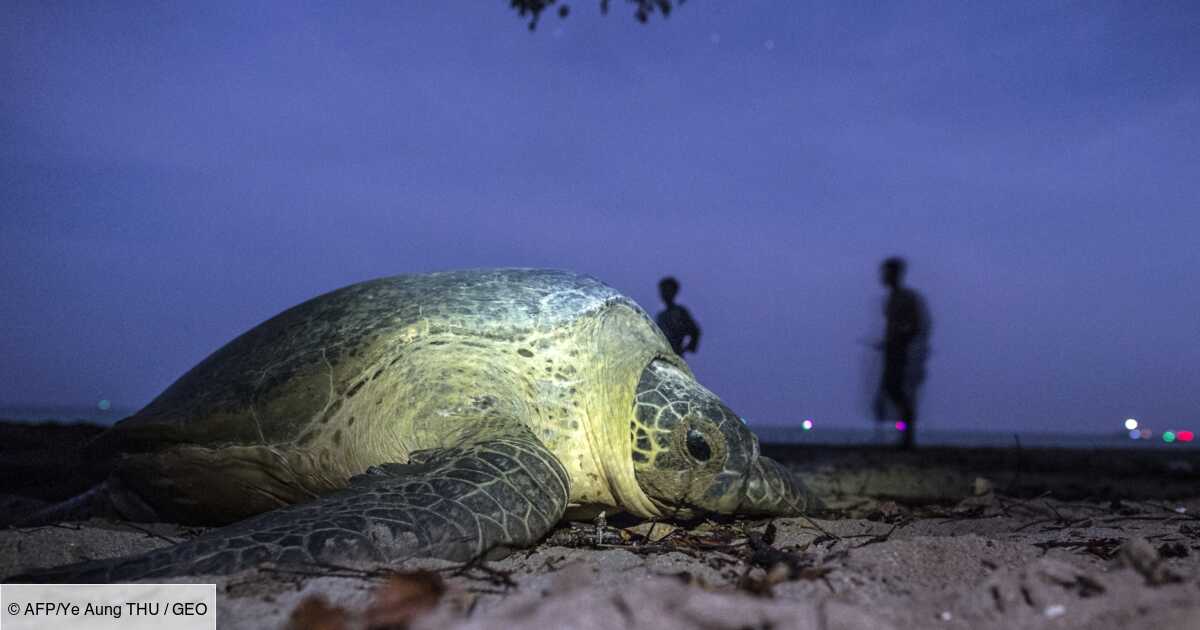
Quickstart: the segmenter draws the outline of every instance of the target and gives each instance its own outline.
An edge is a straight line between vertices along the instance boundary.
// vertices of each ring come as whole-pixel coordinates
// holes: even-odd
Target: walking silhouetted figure
[[[924,380],[931,322],[925,302],[919,293],[903,285],[906,263],[902,258],[890,257],[881,264],[881,282],[891,290],[884,306],[886,322],[883,341],[880,345],[884,359],[880,387],[875,406],[877,420],[884,420],[886,413],[886,401],[890,401],[896,408],[899,414],[898,428],[903,432],[901,447],[906,449],[913,448],[917,413],[917,390]]]
[[[674,302],[680,288],[680,283],[673,277],[668,276],[661,279],[659,283],[660,296],[667,307],[657,315],[656,322],[667,338],[675,352],[681,356],[686,352],[696,353],[700,336],[700,329],[686,308]]]

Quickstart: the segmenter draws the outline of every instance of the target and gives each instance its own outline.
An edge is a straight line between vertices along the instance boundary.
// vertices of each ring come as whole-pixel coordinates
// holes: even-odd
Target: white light
[[[802,423],[802,428],[807,431],[812,429],[814,425],[813,421],[808,419],[804,419]]]
[[[1129,418],[1125,420],[1124,425],[1126,429],[1132,431],[1138,428],[1139,422],[1133,418]]]

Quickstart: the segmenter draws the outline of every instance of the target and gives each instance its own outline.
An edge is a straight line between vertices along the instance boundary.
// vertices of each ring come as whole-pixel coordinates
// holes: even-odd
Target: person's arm
[[[930,337],[932,325],[932,321],[927,304],[922,296],[918,295],[916,300],[918,319],[918,335],[926,339]]]
[[[699,327],[689,313],[685,308],[684,312],[688,335],[690,340],[685,350],[694,353],[697,351],[701,332]]]

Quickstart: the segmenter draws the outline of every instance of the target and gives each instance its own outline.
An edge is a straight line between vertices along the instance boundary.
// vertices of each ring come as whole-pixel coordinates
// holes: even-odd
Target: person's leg
[[[899,420],[904,423],[902,433],[901,448],[909,449],[913,447],[914,442],[915,409],[912,403],[912,398],[908,396],[902,387],[889,387],[887,391],[889,398],[896,407],[899,414]]]
[[[890,348],[885,358],[884,383],[884,390],[891,401],[896,406],[900,421],[905,422],[902,434],[901,448],[908,449],[914,446],[914,426],[916,421],[914,399],[908,393],[905,386],[905,372],[907,365],[906,353],[898,348]]]
[[[914,399],[907,394],[901,391],[899,397],[895,399],[905,424],[901,444],[901,449],[912,449],[915,445],[915,426],[917,421],[915,403]]]

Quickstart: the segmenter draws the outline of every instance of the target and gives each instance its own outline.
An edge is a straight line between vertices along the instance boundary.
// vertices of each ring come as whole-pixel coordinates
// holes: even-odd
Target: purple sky
[[[896,252],[910,259],[910,283],[926,295],[936,322],[923,422],[927,427],[1008,430],[1107,431],[1132,414],[1157,427],[1200,426],[1200,8],[1195,2],[1133,3],[936,3],[882,9],[866,4],[692,0],[667,19],[639,25],[620,2],[602,19],[593,0],[577,0],[567,21],[549,15],[532,35],[503,2],[257,3],[57,3],[44,1],[0,3],[0,404],[73,403],[139,407],[219,345],[289,305],[344,284],[395,273],[484,266],[546,266],[590,272],[657,312],[656,279],[669,272],[682,280],[681,299],[705,329],[700,351],[691,361],[701,380],[753,423],[865,425],[866,337],[879,335],[877,262]]]

